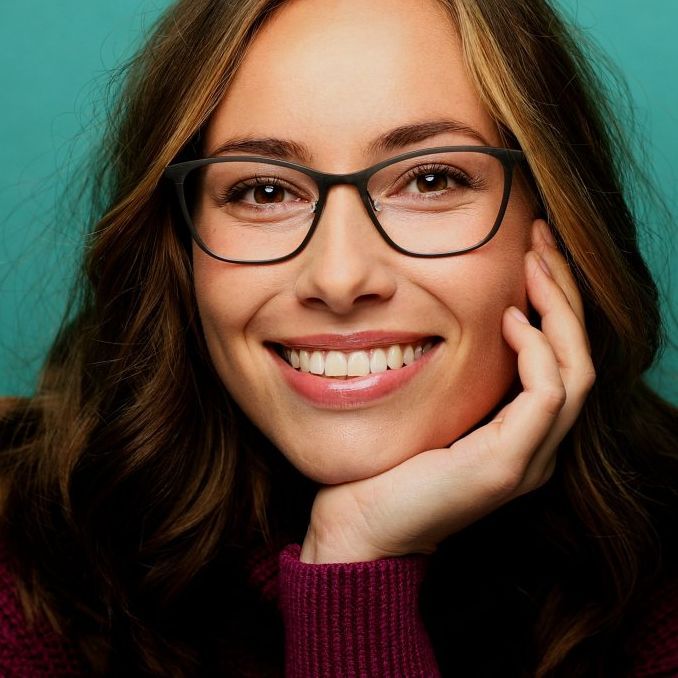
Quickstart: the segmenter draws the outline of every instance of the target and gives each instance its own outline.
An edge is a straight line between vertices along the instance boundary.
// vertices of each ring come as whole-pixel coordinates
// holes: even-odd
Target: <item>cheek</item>
[[[462,307],[458,313],[464,328],[491,343],[492,337],[500,335],[503,312],[509,305],[515,305],[525,311],[527,302],[522,253],[516,260],[498,264],[490,270],[476,271],[469,272],[469,279],[473,281],[473,286],[460,303]],[[486,344],[480,341],[478,348]]]
[[[194,283],[197,304],[206,344],[213,364],[226,388],[234,395],[234,387],[245,382],[241,379],[235,379],[234,375],[246,369],[250,363],[247,359],[247,343],[244,339],[246,329],[256,311],[265,301],[266,297],[255,279],[250,280],[246,268],[236,269],[201,252],[194,252]],[[245,294],[237,292],[247,288],[251,293]]]
[[[454,333],[451,341],[452,365],[444,377],[444,391],[456,400],[460,424],[454,432],[456,436],[486,415],[505,395],[516,375],[516,354],[505,341],[501,329],[504,310],[512,304],[524,310],[527,309],[522,248],[513,252],[504,252],[504,256],[492,259],[492,265],[480,265],[480,257],[477,264],[472,260],[463,262],[455,277],[456,283],[445,286],[443,301],[454,319]]]
[[[219,369],[224,349],[228,346],[230,336],[235,333],[239,322],[238,318],[245,315],[245,309],[238,307],[237,296],[229,293],[230,285],[227,276],[217,269],[218,261],[210,262],[205,255],[194,255],[194,280],[196,299],[201,322],[206,342],[215,366]]]
[[[473,338],[477,341],[476,349],[482,349],[488,341],[491,346],[501,333],[501,321],[504,310],[514,304],[525,311],[527,305],[524,266],[524,257],[527,247],[513,239],[497,237],[484,248],[457,258],[450,268],[424,272],[422,276],[427,292],[446,308],[456,324],[461,340]]]
[[[210,350],[215,342],[221,344],[224,349],[234,337],[243,335],[257,313],[273,295],[276,288],[276,281],[262,275],[262,268],[238,266],[216,260],[194,247],[193,257],[195,294],[201,320]]]

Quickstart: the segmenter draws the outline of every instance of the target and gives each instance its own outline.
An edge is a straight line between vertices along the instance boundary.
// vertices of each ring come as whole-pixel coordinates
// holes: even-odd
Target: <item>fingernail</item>
[[[525,315],[515,306],[509,307],[509,311],[516,319],[525,324],[529,324],[529,322]]]
[[[552,277],[551,271],[550,270],[544,258],[538,254],[536,255],[538,259],[540,266],[547,276]]]

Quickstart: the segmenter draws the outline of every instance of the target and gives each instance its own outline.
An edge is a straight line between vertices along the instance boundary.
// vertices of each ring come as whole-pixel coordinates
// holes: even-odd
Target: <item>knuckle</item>
[[[567,394],[563,384],[551,384],[542,388],[540,392],[540,397],[542,402],[548,413],[555,416],[560,412],[566,401]]]
[[[555,456],[542,468],[533,470],[527,473],[526,474],[523,483],[519,486],[517,494],[522,495],[536,490],[547,484],[555,472],[556,464]]]
[[[503,498],[513,496],[524,481],[525,471],[524,465],[513,460],[497,464],[493,472],[488,474],[486,479],[487,483],[487,489],[491,496]]]
[[[537,481],[535,489],[544,485],[551,479],[555,472],[556,466],[556,459],[554,456],[545,467],[540,475],[539,479]]]
[[[589,361],[581,376],[581,382],[584,392],[587,392],[591,390],[596,380],[597,376],[593,363]]]
[[[568,387],[568,393],[573,397],[573,401],[580,403],[584,400],[595,384],[596,378],[596,374],[593,365],[590,361],[586,364],[579,367],[573,374],[571,378],[571,383]]]
[[[518,496],[521,496],[537,490],[543,486],[547,484],[552,474],[545,474],[543,475],[536,476],[527,480],[519,489]]]

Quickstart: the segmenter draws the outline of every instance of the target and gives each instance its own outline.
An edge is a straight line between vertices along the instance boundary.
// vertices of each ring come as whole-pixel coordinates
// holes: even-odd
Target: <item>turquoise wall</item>
[[[57,3],[34,0],[4,0],[0,25],[0,90],[3,102],[0,113],[0,394],[30,393],[39,366],[62,313],[74,254],[79,248],[79,225],[68,216],[68,205],[60,198],[69,176],[77,174],[80,159],[100,130],[100,114],[106,104],[105,86],[111,71],[128,55],[167,3],[162,0],[62,0]],[[605,49],[627,77],[635,104],[636,114],[659,187],[670,206],[678,205],[678,43],[674,35],[678,19],[677,0],[654,0],[641,6],[634,0],[561,0],[562,7]],[[674,318],[669,323],[669,336],[676,336],[675,300],[678,296],[675,280],[678,263],[674,225],[643,234],[643,247],[664,291],[665,314],[672,309]],[[651,380],[667,396],[678,401],[678,351],[673,346],[651,375]],[[51,221],[57,207],[62,218],[56,226]],[[678,223],[678,208],[673,223]]]

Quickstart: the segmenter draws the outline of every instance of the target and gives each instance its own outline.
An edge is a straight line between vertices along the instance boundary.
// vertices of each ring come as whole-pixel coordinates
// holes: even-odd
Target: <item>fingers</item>
[[[555,424],[567,399],[567,394],[554,350],[545,333],[532,326],[511,307],[504,314],[502,329],[507,342],[517,353],[518,371],[523,390],[510,405],[504,416],[505,430],[518,436],[524,441],[523,447],[533,451],[540,446]]]
[[[532,234],[532,246],[536,253],[543,259],[550,270],[552,276],[565,295],[575,314],[584,327],[585,321],[583,304],[579,290],[568,264],[557,248],[554,238],[548,225],[544,220],[539,219],[534,222]]]
[[[590,380],[594,375],[586,331],[564,291],[556,282],[552,274],[541,257],[533,251],[526,255],[526,285],[530,301],[541,317],[541,330],[548,340],[554,351],[568,393],[590,388]]]
[[[586,332],[582,299],[568,265],[564,258],[553,245],[553,240],[547,225],[543,220],[536,220],[533,231],[533,251],[526,256],[526,283],[529,299],[541,317],[541,328],[554,349],[568,394],[578,390],[589,391],[595,375],[590,355],[590,343]]]
[[[573,425],[582,409],[585,399],[595,380],[595,372],[590,353],[590,345],[584,323],[583,303],[574,279],[565,260],[549,240],[548,228],[543,220],[536,225],[533,241],[536,250],[526,254],[526,283],[529,299],[541,317],[541,331],[551,347],[559,370],[566,397],[558,416],[531,463],[537,474],[542,473],[544,468],[554,468],[553,453],[567,432]]]

